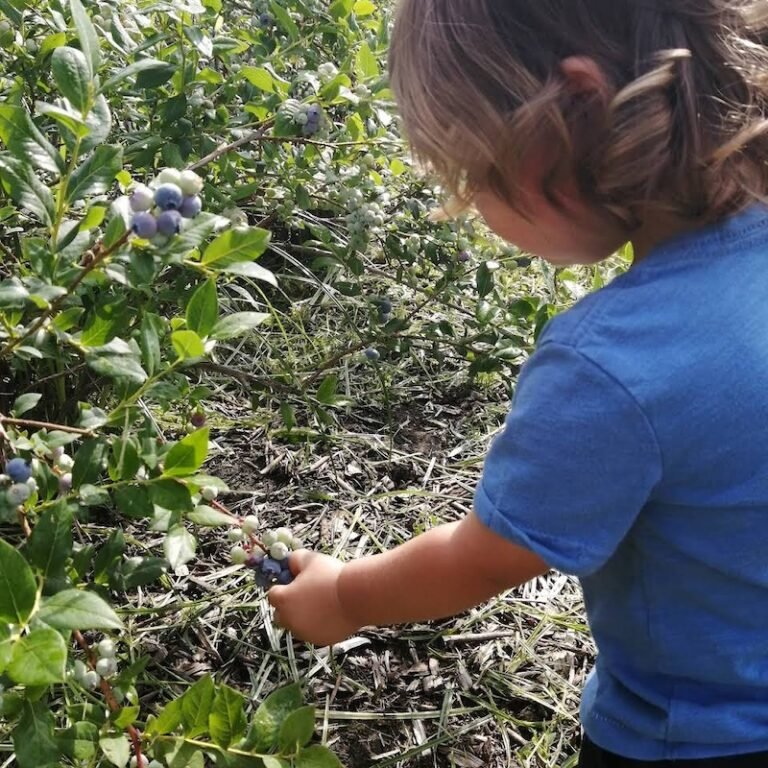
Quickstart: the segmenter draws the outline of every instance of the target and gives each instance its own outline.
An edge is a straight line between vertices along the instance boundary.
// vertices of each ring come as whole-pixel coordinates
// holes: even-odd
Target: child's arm
[[[541,558],[492,532],[472,513],[459,522],[439,526],[388,552],[343,564],[333,558],[305,551],[292,555],[292,567],[298,578],[288,587],[272,587],[268,597],[276,610],[275,621],[307,641],[325,645],[340,641],[366,625],[386,625],[447,617],[482,603],[491,597],[545,572],[550,568]]]

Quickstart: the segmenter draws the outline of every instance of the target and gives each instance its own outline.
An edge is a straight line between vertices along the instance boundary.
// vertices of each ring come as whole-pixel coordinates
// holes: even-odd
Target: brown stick
[[[80,428],[71,426],[42,421],[14,418],[0,415],[0,423],[23,426],[52,429],[78,434],[84,436],[94,436],[94,433],[90,430]]]

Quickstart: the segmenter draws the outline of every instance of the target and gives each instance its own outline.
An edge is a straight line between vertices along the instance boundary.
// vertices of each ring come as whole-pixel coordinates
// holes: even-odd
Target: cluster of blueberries
[[[202,201],[199,194],[203,187],[203,179],[191,170],[179,171],[173,168],[165,168],[150,185],[139,184],[134,187],[130,199],[130,205],[133,212],[132,228],[134,233],[144,239],[152,240],[159,235],[163,239],[172,237],[180,231],[183,219],[195,218],[202,211]]]
[[[109,679],[117,675],[118,667],[116,657],[116,647],[114,641],[105,637],[96,647],[98,658],[93,669],[89,669],[83,661],[76,659],[72,673],[72,677],[81,685],[88,690],[94,690],[100,685],[101,679]]]
[[[7,462],[4,469],[5,481],[12,483],[6,492],[7,499],[10,504],[15,507],[24,503],[37,489],[37,484],[32,475],[31,465],[22,458],[16,457]]]
[[[298,110],[294,118],[294,122],[299,125],[303,136],[310,137],[318,133],[322,125],[323,111],[319,105],[301,105]]]
[[[231,561],[236,564],[243,564],[254,570],[256,585],[265,590],[274,585],[288,585],[294,580],[289,565],[289,559],[291,552],[301,549],[303,544],[288,527],[283,527],[273,531],[269,531],[263,536],[262,543],[267,552],[266,554],[247,550],[238,543],[231,551]],[[256,532],[260,523],[255,516],[249,516],[244,519],[241,528],[232,528],[228,535],[231,542],[241,541],[246,537]]]

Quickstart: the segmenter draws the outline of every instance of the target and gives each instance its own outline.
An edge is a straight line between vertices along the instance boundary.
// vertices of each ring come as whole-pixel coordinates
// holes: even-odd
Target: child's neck
[[[679,235],[694,231],[710,223],[704,219],[690,219],[663,212],[654,212],[648,216],[646,220],[638,229],[633,232],[631,239],[634,255],[634,263],[641,261],[654,249],[665,242]]]

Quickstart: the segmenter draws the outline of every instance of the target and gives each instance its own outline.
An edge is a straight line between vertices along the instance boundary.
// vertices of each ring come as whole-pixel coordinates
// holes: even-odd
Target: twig
[[[0,350],[0,358],[6,357],[26,339],[34,335],[61,306],[87,275],[91,272],[113,253],[128,241],[131,234],[130,229],[116,242],[106,250],[102,250],[103,244],[99,243],[94,250],[92,259],[81,271],[70,284],[67,288],[65,293],[55,299],[24,334],[8,342]]]
[[[100,686],[108,707],[113,712],[119,712],[121,708],[114,695],[111,685],[106,679],[102,677]],[[133,751],[139,765],[143,765],[141,749],[141,734],[134,726],[129,724],[125,729],[131,739],[133,746]],[[77,642],[86,654],[90,666],[95,670],[96,666],[96,658],[92,649],[80,631],[74,630],[73,634]]]
[[[65,425],[42,421],[24,419],[8,417],[0,415],[0,424],[8,424],[20,426],[26,426],[40,428],[50,429],[73,433],[88,437],[94,436],[93,431],[86,429]],[[1,436],[6,437],[4,431]]]

